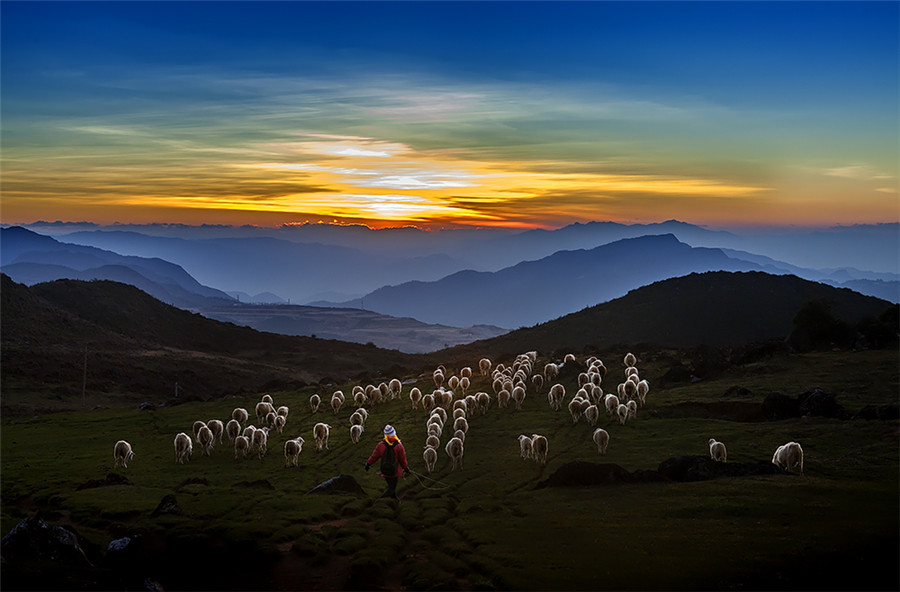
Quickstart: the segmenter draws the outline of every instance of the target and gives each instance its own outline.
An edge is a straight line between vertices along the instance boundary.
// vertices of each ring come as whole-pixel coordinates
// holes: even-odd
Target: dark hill
[[[496,338],[471,344],[471,348],[509,354],[536,349],[544,351],[561,350],[580,352],[586,345],[602,348],[618,344],[651,344],[664,347],[685,348],[703,345],[714,347],[737,346],[787,338],[792,331],[794,318],[805,303],[815,300],[827,300],[835,317],[853,325],[864,319],[877,317],[891,306],[889,302],[846,289],[801,279],[790,275],[773,275],[761,272],[705,272],[661,281],[630,291],[627,295],[533,327],[521,329]]]
[[[367,376],[372,369],[400,372],[415,359],[409,355],[365,345],[317,338],[276,335],[213,320],[166,304],[129,285],[108,281],[61,280],[27,287],[2,274],[0,333],[2,340],[2,386],[5,409],[35,389],[60,401],[76,397],[80,400],[84,359],[88,357],[87,391],[143,397],[168,397],[177,382],[188,397],[206,398],[250,390],[268,390],[281,386],[345,380],[357,376]]]

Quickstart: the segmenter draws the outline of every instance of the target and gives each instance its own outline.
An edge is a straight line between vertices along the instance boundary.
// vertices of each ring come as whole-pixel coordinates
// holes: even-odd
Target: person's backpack
[[[381,458],[381,465],[380,469],[381,473],[388,476],[392,476],[396,475],[398,465],[394,448],[395,445],[385,443],[385,450]]]

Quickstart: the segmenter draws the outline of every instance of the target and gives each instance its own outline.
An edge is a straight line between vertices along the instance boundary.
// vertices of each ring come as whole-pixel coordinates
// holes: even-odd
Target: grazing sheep
[[[245,458],[249,452],[250,446],[250,440],[246,437],[242,435],[238,435],[234,440],[234,458],[238,459],[239,455],[243,458]]]
[[[272,405],[274,404],[273,398],[268,394],[264,394],[261,399],[261,401],[269,404]]]
[[[281,415],[276,415],[274,422],[274,426],[278,433],[281,434],[283,433],[283,429],[286,423],[286,417]]]
[[[276,412],[273,411],[266,414],[265,421],[266,426],[270,428],[274,427],[276,417],[279,417]]]
[[[553,380],[558,376],[559,372],[559,368],[554,362],[550,362],[545,365],[543,374],[546,381],[549,382]]]
[[[287,418],[289,414],[289,407],[285,406],[281,406],[277,408],[276,413],[281,416]]]
[[[254,425],[249,425],[243,429],[242,435],[252,441],[252,437],[255,432],[257,429]]]
[[[630,413],[629,408],[624,404],[620,404],[616,408],[616,415],[621,425],[625,425]]]
[[[380,394],[379,402],[386,402],[391,395],[391,390],[386,382],[381,382],[378,386],[378,390]]]
[[[463,367],[460,371],[460,377],[463,378],[467,378],[471,379],[473,374],[472,369],[471,367],[465,366],[467,367]]]
[[[350,426],[350,438],[351,442],[355,444],[358,443],[364,430],[364,426],[361,424],[354,424]]]
[[[428,424],[427,429],[427,435],[433,435],[439,438],[442,434],[442,428],[441,424],[437,423]]]
[[[292,467],[298,467],[299,456],[302,450],[302,445],[305,440],[301,437],[285,441],[284,446],[285,468]]]
[[[532,434],[532,448],[534,460],[542,466],[546,465],[549,446],[546,437],[538,434]]]
[[[198,420],[194,422],[192,427],[195,440],[196,439],[197,439],[199,431],[201,428],[206,426],[206,423]]]
[[[471,384],[470,378],[464,376],[459,379],[459,387],[461,391],[463,396],[466,396],[467,391]]]
[[[710,458],[715,461],[722,462],[726,462],[727,454],[726,448],[724,444],[711,437],[708,442],[709,446]]]
[[[568,406],[569,411],[573,421],[573,425],[577,424],[583,413],[582,410],[581,403],[582,399],[576,397],[571,400]]]
[[[230,442],[234,442],[235,438],[240,435],[241,431],[241,424],[236,419],[232,419],[228,421],[225,427],[225,430]]]
[[[463,462],[464,446],[462,440],[455,437],[448,441],[445,447],[445,451],[451,460],[451,470],[463,469]]]
[[[201,446],[203,453],[208,456],[211,456],[211,452],[214,446],[214,437],[212,432],[208,426],[204,425],[199,430],[197,436],[197,443]]]
[[[118,440],[114,446],[114,468],[116,468],[120,462],[123,468],[127,468],[127,463],[133,458],[134,454],[131,444],[124,440]]]
[[[482,415],[485,415],[490,407],[491,401],[491,396],[487,392],[483,391],[479,391],[475,396],[478,409],[479,409]]]
[[[320,422],[315,424],[313,430],[313,434],[316,444],[316,450],[321,451],[324,445],[324,449],[328,449],[328,438],[330,433],[331,425]]]
[[[440,439],[438,435],[429,434],[426,439],[426,446],[432,446],[437,449],[440,445]]]
[[[803,450],[799,443],[791,441],[777,448],[774,454],[771,462],[782,470],[786,472],[792,471],[798,468],[801,475],[803,474]]]
[[[515,409],[520,411],[523,402],[526,396],[526,390],[521,386],[515,386],[512,392],[512,397],[515,403]]]
[[[338,414],[344,402],[344,397],[342,391],[335,391],[332,396],[330,403],[334,415]]]
[[[264,420],[268,413],[273,412],[274,414],[274,409],[270,403],[263,401],[257,403],[255,409],[257,423],[263,423]]]
[[[492,364],[491,360],[487,358],[481,358],[479,361],[479,371],[482,376],[486,376],[490,372]]]
[[[543,385],[544,379],[543,375],[539,374],[534,374],[531,378],[533,384],[535,388],[535,392],[540,393],[542,389]]]
[[[615,415],[619,404],[619,400],[617,396],[612,394],[607,394],[604,400],[604,404],[609,416],[612,417]]]
[[[389,381],[388,386],[390,392],[391,400],[396,399],[400,397],[402,390],[402,383],[399,379],[395,378]]]
[[[635,366],[636,362],[636,358],[633,353],[628,352],[625,356],[623,362],[626,367]]]
[[[363,415],[357,410],[352,413],[349,420],[351,425],[363,425],[364,421]]]
[[[585,409],[583,413],[586,421],[589,425],[594,426],[599,419],[599,409],[596,405],[592,404]]]
[[[209,427],[213,434],[214,438],[218,439],[218,442],[221,443],[224,431],[224,426],[223,422],[217,419],[214,419],[207,422],[207,426]]]
[[[444,373],[439,370],[435,370],[433,373],[433,380],[436,388],[441,388],[444,380]]]
[[[467,432],[469,428],[468,423],[466,418],[458,418],[454,420],[453,427],[454,430],[461,430]]]
[[[236,420],[242,427],[248,421],[249,417],[248,411],[243,408],[235,408],[232,413],[232,419]]]
[[[310,402],[311,411],[314,415],[318,410],[321,403],[321,398],[318,394],[314,394],[310,396],[309,404]]]
[[[511,397],[510,391],[504,388],[502,388],[497,394],[497,404],[498,408],[507,408]]]
[[[466,437],[466,432],[461,429],[457,429],[454,433],[452,437],[454,437],[458,438],[465,443]]]
[[[186,433],[181,432],[174,438],[175,455],[175,459],[178,464],[184,464],[185,461],[189,461],[192,455],[192,440]]]
[[[565,387],[560,383],[556,383],[549,388],[548,395],[548,401],[552,410],[559,410],[561,403],[565,396]]]
[[[436,415],[440,417],[442,424],[447,420],[448,415],[445,409],[440,407],[436,407],[431,413],[432,415]]]
[[[637,395],[641,405],[644,405],[646,402],[646,397],[649,391],[649,382],[645,379],[643,379],[638,382],[637,387]]]
[[[593,433],[592,438],[594,442],[598,448],[598,453],[601,455],[605,455],[606,450],[608,446],[609,440],[609,435],[607,431],[602,428],[597,428]]]
[[[454,420],[461,417],[466,419],[467,415],[465,408],[456,408],[453,412],[453,418]]]
[[[637,408],[637,404],[635,400],[630,400],[625,404],[628,409],[630,418],[636,418]]]
[[[353,393],[353,400],[356,407],[363,407],[367,401],[367,397],[363,391],[357,391]],[[353,388],[356,389],[356,387]]]
[[[362,416],[363,422],[361,423],[365,424],[365,422],[368,418],[368,411],[364,408],[361,407],[356,410],[356,413],[358,413]]]
[[[411,402],[412,410],[417,410],[419,402],[422,400],[422,395],[421,391],[418,387],[413,387],[410,391],[409,398]]]
[[[521,458],[526,460],[533,459],[533,443],[532,438],[523,434],[518,436],[518,440],[520,445],[520,454]]]
[[[259,459],[263,458],[267,451],[268,428],[262,428],[255,431],[251,442],[251,447],[257,449],[257,454]]]
[[[455,390],[459,387],[460,381],[459,377],[455,376],[457,375],[452,375],[448,380],[448,385],[450,389],[451,390]]]
[[[423,452],[423,459],[425,463],[426,471],[429,475],[433,472],[438,456],[437,450],[433,447],[429,445],[426,445]]]
[[[435,398],[433,394],[429,393],[422,396],[422,406],[425,411],[428,412],[434,409],[436,404]]]

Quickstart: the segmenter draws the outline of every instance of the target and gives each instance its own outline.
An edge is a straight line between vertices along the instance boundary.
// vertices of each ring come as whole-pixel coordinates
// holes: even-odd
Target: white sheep
[[[454,420],[461,417],[465,418],[467,417],[467,413],[465,409],[466,408],[456,408],[453,412],[452,416]]]
[[[189,461],[192,455],[192,440],[185,432],[179,432],[174,439],[175,455],[175,459],[178,464],[184,464],[184,462]]]
[[[542,466],[546,465],[549,448],[548,440],[545,436],[537,434],[532,434],[532,448],[534,460]]]
[[[599,419],[599,409],[595,404],[591,404],[584,410],[583,414],[587,423],[592,426],[596,424]]]
[[[646,402],[646,397],[649,391],[649,382],[645,379],[643,379],[638,382],[637,387],[637,395],[641,405],[644,405]]]
[[[497,394],[497,404],[498,408],[504,409],[508,407],[511,396],[510,391],[504,388],[502,388]]]
[[[617,396],[612,394],[607,394],[604,400],[604,404],[609,416],[612,417],[616,415],[616,411],[619,404],[619,400]]]
[[[281,434],[283,433],[283,429],[286,423],[286,417],[281,415],[276,415],[274,422],[274,426],[278,433]]]
[[[244,428],[243,432],[242,433],[243,436],[248,438],[248,440],[252,441],[253,434],[254,434],[257,429],[254,425],[251,424]]]
[[[200,445],[204,454],[210,457],[214,446],[214,436],[212,431],[208,426],[203,425],[198,432],[197,437],[198,446]]]
[[[525,388],[521,386],[514,386],[512,393],[512,397],[515,403],[515,409],[520,411],[523,402],[526,396]]]
[[[633,353],[628,352],[625,356],[623,362],[626,367],[635,366],[636,362],[636,358]]]
[[[289,407],[287,406],[279,406],[276,411],[277,414],[285,418],[287,418],[289,414]]]
[[[479,361],[479,371],[482,376],[486,376],[490,372],[492,364],[491,360],[487,358],[481,358]]]
[[[616,409],[616,414],[619,421],[621,425],[625,425],[626,422],[630,414],[629,408],[624,404],[620,403]]]
[[[436,388],[440,388],[442,385],[444,380],[444,376],[443,372],[439,370],[435,370],[433,373],[433,380]]]
[[[220,444],[224,433],[224,426],[223,422],[217,419],[214,419],[207,422],[207,425],[213,433],[214,439],[217,439]]]
[[[475,394],[476,403],[478,408],[482,415],[485,415],[489,409],[491,404],[491,397],[486,391],[480,391]]]
[[[431,436],[435,436],[439,438],[442,434],[442,428],[441,424],[437,423],[431,423],[433,424],[428,424],[427,429],[427,435]]]
[[[520,455],[522,459],[528,460],[533,458],[533,443],[532,438],[524,434],[518,436],[518,441],[520,445]]]
[[[229,441],[233,443],[235,438],[240,435],[241,431],[241,425],[239,421],[235,419],[231,419],[225,426],[225,431],[229,439]]]
[[[433,447],[429,445],[426,445],[423,452],[423,460],[424,460],[427,473],[430,474],[433,472],[438,456],[437,450]]]
[[[256,404],[255,410],[257,421],[257,423],[263,423],[263,421],[270,412],[274,413],[274,408],[270,402],[262,401]]]
[[[774,454],[771,462],[782,470],[787,472],[799,469],[800,474],[803,475],[803,450],[799,443],[791,441],[777,448]]]
[[[316,450],[321,451],[323,447],[328,450],[328,438],[330,433],[331,425],[320,422],[315,424],[313,430],[313,434],[316,444]]]
[[[206,426],[206,423],[198,420],[194,422],[192,428],[195,440],[196,439],[197,439],[199,431],[201,428]]]
[[[353,444],[359,443],[361,437],[365,427],[361,424],[354,424],[350,426],[350,439]]]
[[[463,417],[455,418],[453,425],[453,430],[461,430],[467,432],[469,428],[467,419]]]
[[[369,413],[368,412],[365,408],[361,407],[356,410],[356,413],[358,413],[361,415],[363,422],[362,420],[363,425],[364,425],[368,418]]]
[[[275,426],[275,421],[276,417],[279,417],[276,412],[272,411],[267,413],[265,418],[265,422],[266,426],[271,428]]]
[[[412,410],[417,410],[419,404],[422,399],[422,394],[421,390],[417,387],[413,387],[409,393],[409,398],[411,402]]]
[[[631,418],[636,418],[637,410],[637,404],[635,400],[630,400],[625,404],[628,409],[630,419]]]
[[[433,434],[429,434],[426,439],[426,446],[431,446],[437,449],[440,445],[440,440],[439,436]]]
[[[344,402],[344,394],[340,391],[335,391],[332,396],[330,403],[331,407],[335,416],[338,414]]]
[[[234,458],[238,460],[239,454],[241,458],[245,458],[249,452],[250,446],[250,441],[246,436],[240,435],[235,437],[234,442]]]
[[[267,442],[269,429],[264,427],[255,431],[251,443],[251,448],[255,448],[259,459],[263,458],[267,451]]]
[[[358,408],[364,406],[367,402],[367,398],[364,391],[357,391],[352,394],[354,403]],[[356,389],[356,387],[353,388]]]
[[[285,468],[292,467],[298,467],[299,456],[302,450],[302,445],[304,440],[301,436],[296,438],[285,441],[284,446]]]
[[[539,374],[534,374],[531,378],[533,384],[535,388],[535,392],[540,393],[542,389],[544,381],[543,375]]]
[[[349,420],[351,426],[356,425],[363,425],[364,421],[363,415],[357,410],[352,413]]]
[[[551,386],[548,392],[548,403],[553,410],[559,410],[562,402],[565,396],[565,387],[560,383],[556,383]]]
[[[133,448],[130,443],[124,440],[118,440],[114,446],[114,469],[121,463],[123,468],[127,468],[127,464],[134,456]]]
[[[234,409],[232,413],[232,419],[236,420],[242,427],[248,421],[249,417],[248,411],[244,408],[238,408]]]
[[[454,433],[452,437],[454,437],[458,438],[465,443],[466,437],[466,432],[461,429],[457,429]]]
[[[582,410],[581,403],[582,399],[576,397],[571,400],[568,406],[569,411],[573,421],[573,425],[577,424],[583,413]]]
[[[425,411],[428,412],[435,408],[436,403],[434,395],[430,393],[422,395],[422,406]]]
[[[272,405],[274,404],[273,398],[268,394],[263,394],[261,401],[269,404]]]
[[[312,394],[309,400],[311,411],[314,415],[318,410],[321,403],[321,397],[317,394]]]
[[[726,462],[727,452],[724,443],[718,441],[711,437],[708,442],[709,446],[710,458],[715,461],[720,462]]]
[[[609,435],[607,431],[602,428],[597,428],[593,433],[592,438],[594,442],[598,448],[598,453],[601,455],[605,455],[608,446],[609,440]]]
[[[445,447],[445,451],[451,460],[451,470],[463,469],[463,462],[464,446],[462,440],[455,437],[448,441]]]
[[[390,392],[390,396],[392,400],[400,397],[402,390],[402,383],[399,379],[395,378],[389,381],[388,386]]]

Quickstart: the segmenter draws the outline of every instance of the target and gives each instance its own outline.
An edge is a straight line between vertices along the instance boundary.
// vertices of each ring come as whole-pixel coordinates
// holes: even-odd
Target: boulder
[[[37,560],[48,560],[58,564],[81,566],[90,566],[94,563],[89,558],[88,554],[94,554],[87,541],[73,529],[61,526],[54,526],[35,516],[34,516],[21,521],[0,540],[0,550],[5,561],[11,561],[16,559]]]
[[[334,494],[352,494],[365,495],[365,491],[352,476],[342,474],[331,478],[319,484],[307,493]]]

